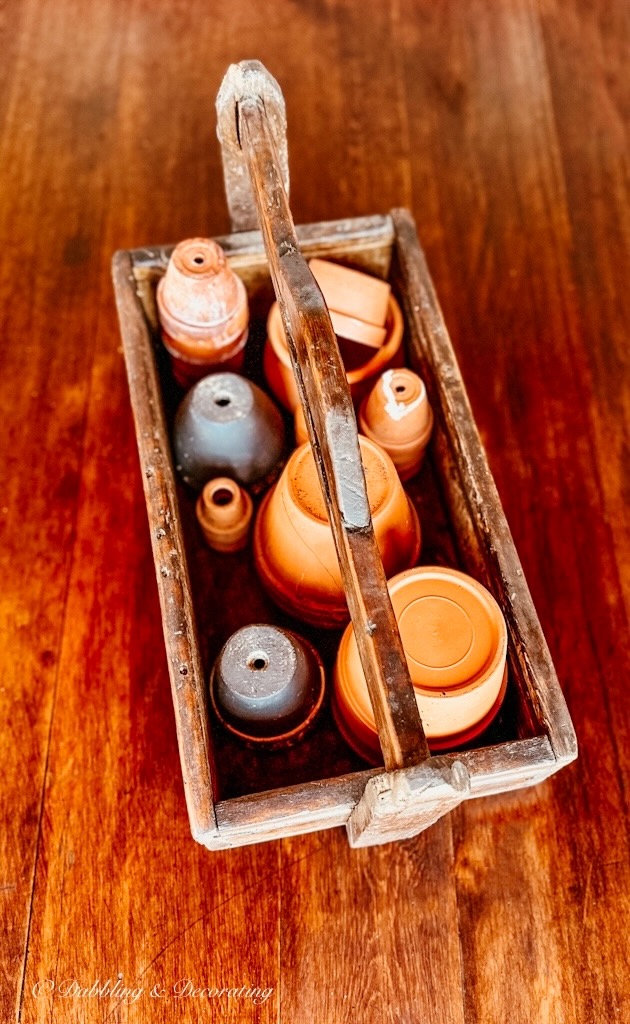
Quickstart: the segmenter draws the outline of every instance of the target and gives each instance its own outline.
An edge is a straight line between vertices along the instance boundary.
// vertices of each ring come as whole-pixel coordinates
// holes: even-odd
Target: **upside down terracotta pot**
[[[355,403],[359,402],[369,389],[377,376],[389,367],[402,365],[403,316],[399,306],[394,297],[389,295],[385,340],[380,348],[361,347],[364,356],[359,363],[349,368],[348,360],[344,359],[348,383]],[[274,302],[269,313],[267,323],[267,338],[264,349],[263,363],[266,380],[275,397],[293,413],[300,404],[278,302]],[[343,343],[340,348],[344,357]]]
[[[215,476],[227,476],[247,485],[256,485],[258,490],[278,472],[277,467],[284,451],[285,433],[283,420],[279,410],[266,393],[254,383],[240,375],[226,372],[208,375],[194,385],[185,396],[177,411],[173,431],[173,444],[176,468],[186,483],[199,490]]]
[[[327,260],[314,258],[309,261],[309,266],[321,290],[330,313],[334,331],[341,338],[374,348],[379,348],[385,340],[388,309],[391,290],[389,283],[377,277]]]
[[[364,399],[359,412],[359,427],[361,432],[382,446],[391,457],[402,481],[412,478],[421,466],[433,426],[433,413],[428,400],[424,383],[416,373],[406,368],[386,370],[379,378],[372,390]]]
[[[163,342],[170,356],[174,375],[182,386],[188,386],[212,370],[238,370],[242,364],[248,333],[248,300],[243,283],[230,267],[222,248],[211,239],[195,238],[179,243],[172,253],[165,274],[158,284],[156,297]]]
[[[294,451],[275,487],[265,497],[260,507],[254,529],[254,551],[256,566],[264,585],[277,604],[294,617],[325,628],[342,627],[349,616],[333,538],[310,444],[305,444]],[[417,561],[420,548],[420,528],[416,512],[401,484],[395,468],[386,453],[368,439],[360,436],[359,440],[375,534],[387,576],[411,566]]]
[[[205,484],[196,504],[196,515],[205,539],[209,547],[217,551],[233,553],[243,549],[247,544],[253,513],[253,503],[249,494],[232,479],[225,477],[218,477]]]
[[[488,590],[468,575],[453,569],[422,566],[402,573],[387,582],[423,725],[430,748],[435,751],[451,749],[471,741],[487,728],[499,709],[506,690],[507,629],[499,606]],[[350,624],[342,637],[335,666],[333,708],[337,724],[345,739],[362,757],[373,763],[380,762],[380,749],[374,716],[353,630]]]

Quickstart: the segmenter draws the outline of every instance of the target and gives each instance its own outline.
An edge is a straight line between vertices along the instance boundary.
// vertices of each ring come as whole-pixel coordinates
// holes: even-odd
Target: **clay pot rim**
[[[456,686],[429,688],[413,684],[415,693],[423,698],[442,706],[446,699],[457,699],[479,688],[492,677],[501,663],[507,656],[507,626],[498,604],[492,594],[476,580],[459,570],[438,566],[417,566],[397,574],[388,581],[388,589],[393,597],[391,588],[394,584],[394,593],[402,587],[406,579],[421,574],[430,573],[447,574],[461,583],[471,581],[475,590],[485,598],[489,597],[492,601],[486,603],[491,608],[493,603],[498,613],[498,619],[500,636],[493,656],[474,677]],[[354,716],[367,729],[373,730],[372,721],[366,717],[365,709],[357,701],[355,688],[350,686],[345,667],[347,663],[347,653],[353,634],[351,622],[346,628],[340,642],[335,667],[335,675]]]
[[[224,718],[217,703],[215,695],[215,667],[211,673],[209,683],[209,691],[212,708],[217,719],[226,730],[248,745],[263,746],[274,744],[288,744],[297,740],[313,725],[323,705],[326,686],[326,673],[321,657],[312,643],[300,634],[299,641],[310,649],[319,668],[320,682],[314,701],[308,714],[304,720],[292,729],[286,732],[267,736],[259,736],[248,734],[239,729]],[[292,632],[290,629],[284,632]]]
[[[402,344],[404,325],[403,315],[399,305],[393,294],[390,294],[388,305],[388,317],[387,321],[388,335],[384,343],[366,363],[346,373],[349,386],[356,385],[377,375],[381,367],[385,366],[399,350]],[[284,332],[279,306],[277,300],[271,306],[267,319],[267,338],[276,356],[285,368],[292,370],[292,366]]]

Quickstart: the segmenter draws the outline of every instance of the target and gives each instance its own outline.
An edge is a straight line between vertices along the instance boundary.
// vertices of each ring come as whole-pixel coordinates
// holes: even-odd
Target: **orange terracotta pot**
[[[428,400],[424,383],[418,375],[406,368],[386,370],[380,377],[361,405],[358,418],[360,431],[382,446],[391,457],[402,480],[410,479],[420,469],[433,426],[433,413]]]
[[[156,298],[164,345],[169,353],[176,378],[185,386],[214,369],[239,369],[248,333],[248,302],[244,284],[230,267],[222,248],[211,239],[195,238],[180,243],[173,251],[164,276],[158,284]]]
[[[402,364],[403,317],[399,305],[391,294],[389,298],[385,341],[379,349],[365,347],[366,359],[347,371],[347,378],[354,401],[358,403],[369,389],[378,375],[391,366],[398,366]],[[267,339],[264,350],[263,363],[267,382],[274,395],[289,411],[294,412],[299,404],[299,398],[291,364],[284,328],[278,304],[274,302],[269,313],[267,323]]]
[[[435,751],[455,748],[471,741],[487,728],[499,709],[506,690],[507,628],[498,604],[486,588],[466,574],[452,569],[422,566],[402,573],[390,580],[388,585],[424,729],[430,748]],[[333,708],[337,724],[347,742],[366,760],[379,764],[381,756],[374,716],[353,630],[350,624],[342,637],[335,666]]]
[[[239,551],[246,546],[253,516],[253,503],[249,494],[232,479],[225,477],[219,477],[207,482],[196,504],[196,515],[208,546],[215,550],[228,553]]]
[[[254,529],[254,550],[256,565],[263,584],[277,604],[290,614],[309,623],[327,628],[340,628],[348,619],[348,610],[331,530],[310,445],[306,443],[294,451],[275,487],[266,496],[259,510]],[[420,548],[420,527],[416,513],[401,484],[391,460],[376,444],[360,436],[360,445],[375,533],[387,576],[400,571],[416,563]]]

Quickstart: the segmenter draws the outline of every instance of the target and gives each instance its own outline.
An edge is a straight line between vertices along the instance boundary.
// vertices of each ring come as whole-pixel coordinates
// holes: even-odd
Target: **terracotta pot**
[[[206,483],[196,503],[196,514],[207,544],[214,550],[230,553],[243,549],[247,543],[253,515],[253,503],[248,493],[234,481],[226,477],[218,477]]]
[[[369,389],[377,376],[389,367],[402,365],[403,318],[399,305],[391,294],[389,298],[385,341],[379,349],[366,348],[367,358],[349,370],[346,359],[347,377],[354,401],[358,402]],[[275,397],[293,413],[299,404],[299,398],[294,378],[282,320],[277,302],[273,303],[269,313],[267,323],[267,339],[264,350],[263,363],[267,382]],[[340,346],[344,357],[343,342]]]
[[[402,480],[407,480],[420,469],[433,426],[433,413],[427,398],[425,385],[419,376],[409,369],[401,368],[388,370],[383,373],[361,405],[358,418],[361,431],[384,448],[392,459]]]
[[[206,377],[193,386],[180,405],[175,418],[173,441],[176,467],[186,482],[197,489],[216,476],[228,476],[246,485],[268,480],[275,470],[284,452],[285,434],[282,416],[270,398],[252,382],[234,373],[217,373]]]
[[[294,451],[274,489],[265,496],[257,516],[254,531],[254,555],[261,580],[276,603],[292,616],[325,628],[339,628],[348,620],[348,611],[334,543],[310,445],[306,443]],[[415,564],[420,548],[420,529],[416,513],[401,484],[391,460],[376,444],[360,436],[360,445],[375,533],[387,576]]]
[[[436,751],[455,748],[472,740],[487,728],[499,709],[505,693],[506,683],[507,628],[498,604],[486,588],[460,571],[439,567],[417,567],[394,577],[388,584],[425,733],[431,749]],[[347,742],[368,761],[380,763],[380,750],[374,716],[351,624],[342,636],[334,672],[334,712],[338,726]]]
[[[179,382],[185,385],[217,368],[222,370],[238,368],[242,362],[248,331],[248,304],[245,288],[241,280],[231,269],[222,248],[210,239],[195,238],[180,243],[172,253],[164,276],[158,284],[156,298],[163,340],[171,359],[174,373]]]
[[[321,290],[330,312],[340,316],[347,327],[337,332],[342,336],[351,340],[363,340],[352,333],[354,325],[366,324],[378,328],[384,328],[387,319],[391,289],[389,283],[372,275],[326,260],[314,258],[309,261],[309,266]]]
[[[230,637],[216,661],[210,680],[210,694],[215,713],[226,729],[249,745],[284,746],[297,742],[313,725],[322,706],[325,688],[325,673],[319,654],[308,641],[294,633],[273,625],[257,624],[244,627]]]

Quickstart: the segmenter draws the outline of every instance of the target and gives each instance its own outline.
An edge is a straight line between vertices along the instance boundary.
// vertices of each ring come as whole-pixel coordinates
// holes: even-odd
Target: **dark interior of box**
[[[341,633],[311,627],[284,614],[268,597],[257,576],[250,546],[238,554],[223,554],[212,551],[204,543],[195,515],[196,494],[178,479],[178,495],[202,659],[206,681],[219,650],[235,630],[250,623],[273,623],[296,631],[313,642],[323,658],[329,680],[324,708],[311,732],[295,746],[275,751],[247,746],[223,729],[210,712],[210,722],[220,789],[220,800],[364,770],[368,765],[350,749],[336,728],[330,708],[331,673]],[[466,568],[461,562],[433,463],[430,444],[421,473],[404,485],[417,508],[423,537],[420,563]],[[504,704],[491,726],[465,749],[476,748],[532,735],[520,693],[510,677]],[[254,297],[244,373],[267,390],[261,368],[266,314],[274,297],[270,281]],[[162,387],[167,423],[170,432],[175,411],[184,392],[174,383],[164,348],[156,334],[155,349]],[[291,416],[286,415],[288,458],[293,438]]]

